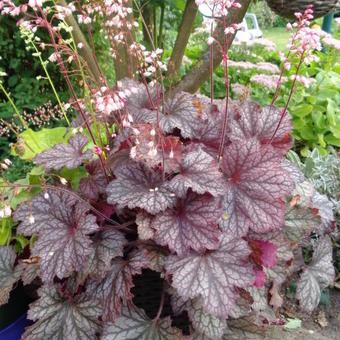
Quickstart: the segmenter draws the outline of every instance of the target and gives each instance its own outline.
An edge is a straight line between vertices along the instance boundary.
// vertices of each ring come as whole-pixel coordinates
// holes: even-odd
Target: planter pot
[[[22,285],[19,283],[18,287],[11,292],[10,298],[7,304],[0,307],[0,340],[19,340],[24,331],[25,327],[33,323],[31,321],[27,320],[26,315],[29,303],[32,301],[27,295]]]
[[[32,322],[26,318],[26,312],[19,317],[19,318],[2,330],[0,330],[0,340],[20,340],[23,333],[24,333],[25,327],[26,327],[32,324]]]
[[[322,17],[326,15],[333,10],[335,10],[338,0],[279,0],[267,0],[269,7],[277,14],[284,17],[291,19],[295,19],[294,13],[299,12],[303,13],[305,9],[306,9],[308,5],[313,5],[313,12],[314,18]]]

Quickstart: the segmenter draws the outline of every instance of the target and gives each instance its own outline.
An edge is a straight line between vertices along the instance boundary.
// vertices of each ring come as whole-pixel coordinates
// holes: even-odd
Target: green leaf
[[[334,145],[335,146],[340,147],[340,138],[336,138],[335,136],[331,134],[327,134],[324,138],[324,139],[327,143],[328,144]]]
[[[302,324],[302,323],[300,319],[295,319],[287,318],[286,325],[285,323],[284,328],[288,329],[292,329],[292,330],[294,329],[301,328]]]
[[[313,106],[309,104],[301,104],[291,109],[291,113],[294,115],[301,117],[304,117],[308,115],[312,112],[313,108]]]
[[[20,250],[24,249],[28,244],[29,246],[29,242],[30,243],[28,239],[22,235],[17,235],[14,237],[15,239],[18,243]]]
[[[309,103],[313,105],[317,104],[316,103],[316,98],[313,96],[309,96],[308,99]]]
[[[335,125],[337,126],[330,126],[330,128],[329,128],[332,133],[333,134],[335,138],[340,139],[340,124]]]
[[[62,143],[66,143],[68,138],[65,136],[67,131],[65,127],[56,127],[58,128],[48,129],[44,128],[38,131],[34,131],[30,129],[26,130],[19,135],[21,140],[22,140],[21,145],[23,149],[19,156],[19,154],[14,145],[12,149],[12,153],[18,156],[22,159],[28,160],[32,160],[36,155],[48,149],[52,148],[55,144]],[[17,144],[21,142],[19,141]]]
[[[333,117],[337,109],[337,105],[336,104],[332,99],[328,98],[327,99],[327,103],[328,101],[327,108],[327,113],[331,114]]]
[[[79,167],[74,169],[71,169],[63,168],[60,173],[60,175],[64,178],[69,182],[70,182],[73,189],[78,190],[80,180],[88,175],[84,166]]]
[[[300,129],[299,128],[299,132],[301,136],[304,140],[310,141],[311,140],[315,140],[315,135],[312,127],[306,125]]]
[[[3,218],[2,221],[1,225],[2,224],[0,232],[0,245],[5,245],[9,243],[11,236],[11,225],[8,218]],[[13,223],[13,220],[12,221]]]
[[[319,111],[313,111],[311,117],[312,115],[312,119],[316,127],[321,130],[326,128],[327,125],[325,121],[325,117],[323,113]]]

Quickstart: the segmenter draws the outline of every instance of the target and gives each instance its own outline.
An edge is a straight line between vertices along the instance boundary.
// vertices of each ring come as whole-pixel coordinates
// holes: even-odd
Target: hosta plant
[[[0,303],[5,304],[18,281],[36,288],[38,297],[30,306],[27,317],[35,323],[24,331],[23,339],[228,339],[234,328],[247,324],[257,331],[264,331],[268,325],[278,325],[284,322],[275,313],[284,302],[281,287],[294,272],[298,275],[297,296],[303,309],[310,312],[318,305],[322,289],[334,281],[330,234],[335,226],[328,200],[314,191],[297,167],[285,160],[285,155],[292,146],[292,123],[287,110],[269,106],[263,107],[251,101],[216,100],[182,91],[164,91],[161,76],[148,83],[145,78],[154,71],[150,68],[141,75],[142,82],[125,78],[113,87],[103,86],[99,89],[89,82],[85,87],[85,98],[74,98],[69,102],[78,113],[70,128],[54,131],[60,141],[41,137],[46,131],[25,130],[13,151],[36,165],[26,178],[11,184],[2,179],[2,229],[6,231],[0,250]],[[158,284],[162,288],[155,301],[138,291],[137,282],[144,282],[144,286]],[[312,261],[308,264],[299,261],[301,247],[313,247]],[[52,59],[57,60],[68,80],[61,49],[57,49]],[[30,2],[35,13],[41,10],[40,1]],[[157,61],[157,50],[145,57]],[[42,23],[50,28],[42,10]],[[1,167],[7,168],[11,161],[5,161]]]

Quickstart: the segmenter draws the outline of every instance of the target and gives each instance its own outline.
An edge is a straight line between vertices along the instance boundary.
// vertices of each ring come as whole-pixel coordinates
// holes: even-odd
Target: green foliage
[[[50,100],[54,106],[56,100],[48,82],[44,77],[39,80],[35,77],[45,75],[38,58],[32,56],[32,51],[28,51],[17,27],[15,18],[7,16],[0,16],[0,71],[4,72],[8,75],[2,78],[3,84],[6,90],[10,93],[13,100],[21,113],[25,111],[32,113],[38,107],[45,104]],[[56,65],[49,63],[48,70],[54,82],[54,84],[62,100],[66,101],[68,97],[65,89],[64,82],[60,73],[57,69]],[[14,114],[13,109],[1,91],[0,92],[0,118],[10,121]],[[14,136],[7,137],[5,136],[0,136],[0,158],[3,159],[9,155],[9,143],[16,141]],[[46,51],[42,56],[45,61],[49,55]]]
[[[285,27],[288,22],[288,20],[282,17],[277,15],[271,10],[266,1],[259,1],[255,3],[253,2],[252,2],[249,7],[248,12],[250,12],[256,14],[259,25],[262,28],[281,27]]]
[[[329,51],[326,55],[320,54],[320,61],[317,63],[313,63],[307,68],[303,69],[304,76],[315,77],[316,83],[307,88],[299,86],[293,95],[292,100],[289,106],[289,110],[293,117],[294,125],[293,137],[298,141],[303,142],[304,146],[300,151],[303,156],[307,155],[309,149],[318,148],[321,154],[327,154],[327,145],[340,146],[340,65],[335,65],[336,51]],[[289,91],[287,87],[286,93]],[[282,100],[279,104],[283,104]]]
[[[38,154],[48,149],[53,147],[57,143],[67,142],[66,132],[66,128],[62,127],[47,129],[45,128],[38,131],[34,131],[30,129],[26,130],[20,134],[19,142],[13,147],[13,154],[20,156],[21,159],[27,160],[31,160]],[[22,144],[20,145],[22,149],[18,150],[18,144],[18,143]]]

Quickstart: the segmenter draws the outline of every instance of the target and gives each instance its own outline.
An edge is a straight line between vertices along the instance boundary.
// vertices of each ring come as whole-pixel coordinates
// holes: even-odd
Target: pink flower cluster
[[[96,105],[96,109],[99,114],[103,116],[107,116],[118,110],[122,110],[124,108],[127,97],[130,96],[133,90],[131,89],[127,89],[120,91],[114,91],[111,89],[104,86],[94,94],[94,97]]]
[[[230,9],[233,8],[240,8],[241,4],[235,0],[195,0],[196,5],[198,6],[202,5],[206,5],[210,7],[210,8],[214,8],[214,16],[216,17],[227,16]]]
[[[327,46],[333,48],[337,50],[340,50],[340,40],[336,39],[331,36],[331,34],[328,34],[324,32],[322,32],[322,43]]]
[[[266,87],[272,91],[276,89],[278,82],[284,83],[288,82],[289,79],[294,81],[295,76],[296,78],[296,82],[302,84],[305,88],[309,88],[311,85],[316,83],[316,79],[307,77],[300,75],[293,75],[289,77],[282,76],[281,79],[279,75],[271,75],[259,74],[257,75],[253,75],[250,79],[250,81],[259,85]]]
[[[0,1],[0,14],[3,15],[9,15],[14,17],[27,12],[28,7],[26,4],[17,6],[11,1],[9,0],[2,0],[4,1]]]
[[[235,61],[229,60],[228,63],[229,67],[237,68],[241,68],[247,70],[257,70],[263,72],[267,72],[272,74],[276,74],[280,72],[280,70],[278,66],[274,64],[266,62],[260,62],[256,64],[250,62],[242,61]]]
[[[275,90],[280,79],[280,76],[278,75],[271,75],[260,74],[256,75],[253,75],[250,79],[250,81],[257,84],[265,87],[273,91]],[[286,77],[281,77],[281,81],[284,82],[285,82],[289,79]]]
[[[320,39],[321,35],[321,30],[315,29],[310,28],[310,20],[313,19],[313,14],[312,5],[309,5],[303,14],[301,13],[295,13],[295,15],[298,20],[299,21],[292,24],[288,23],[287,26],[287,31],[290,31],[296,28],[296,32],[292,36],[287,46],[289,50],[289,54],[293,55],[299,58],[307,63],[309,63],[315,59],[312,53],[316,50],[320,51],[322,48]],[[288,69],[290,66],[288,62]]]
[[[277,50],[276,49],[276,44],[272,41],[268,39],[262,38],[257,38],[259,39],[250,40],[247,44],[248,47],[255,47],[257,46],[262,47],[267,51],[269,52]]]

